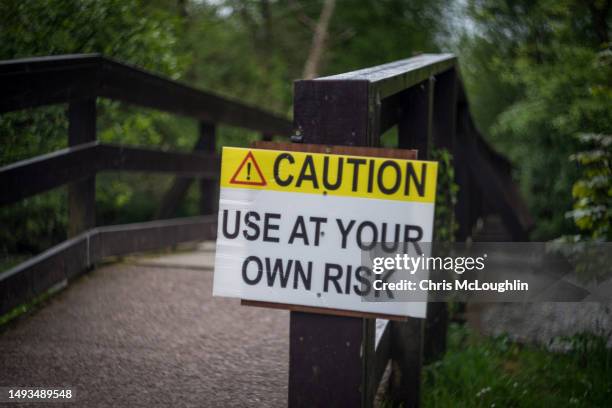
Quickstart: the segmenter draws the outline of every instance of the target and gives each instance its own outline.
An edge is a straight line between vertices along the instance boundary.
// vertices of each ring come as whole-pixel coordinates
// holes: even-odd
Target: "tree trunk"
[[[331,18],[333,14],[335,6],[335,0],[325,0],[316,26],[309,54],[305,64],[303,75],[303,79],[311,79],[316,77],[319,72],[323,55],[325,50]]]

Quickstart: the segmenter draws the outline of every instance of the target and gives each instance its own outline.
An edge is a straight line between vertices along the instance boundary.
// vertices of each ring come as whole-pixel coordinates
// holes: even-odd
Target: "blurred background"
[[[452,52],[459,58],[461,74],[476,124],[489,143],[513,163],[514,176],[535,220],[531,241],[612,241],[612,51],[610,47],[611,0],[85,0],[0,0],[0,60],[77,53],[98,53],[289,118],[292,113],[293,81],[355,70],[425,53]],[[606,406],[612,397],[612,354],[609,349],[610,333],[600,336],[584,333],[539,348],[527,347],[505,336],[481,338],[460,325],[452,325],[448,337],[449,347],[445,359],[425,367],[424,406],[474,406],[489,406],[486,401],[504,401],[511,406],[538,406],[543,400],[552,406]],[[0,272],[67,239],[67,187],[61,187],[0,208]],[[99,141],[191,151],[198,137],[197,121],[98,98],[97,134]],[[99,226],[153,220],[160,200],[173,181],[173,176],[105,172],[96,177],[96,221]],[[1,114],[0,119],[0,166],[67,147],[67,104]],[[219,126],[217,146],[245,146],[261,136],[242,129]],[[178,216],[198,215],[199,191],[195,182],[178,211]],[[553,315],[549,313],[538,320],[523,311],[512,322],[526,320],[536,325]],[[576,313],[569,305],[559,322],[570,322],[567,317]],[[391,145],[394,135],[384,135],[383,143]],[[542,400],[530,399],[537,394],[545,394]]]
[[[453,52],[459,57],[462,76],[477,124],[494,147],[512,161],[525,198],[536,221],[532,240],[549,240],[563,235],[610,238],[610,145],[611,101],[610,0],[545,0],[361,0],[248,0],[146,0],[59,0],[27,1],[5,0],[0,3],[0,59],[95,52],[288,116],[292,113],[292,86],[295,79],[338,73],[409,57],[422,52]],[[66,192],[64,187],[0,209],[0,254],[2,270],[66,238]],[[191,150],[197,138],[196,122],[176,116],[99,99],[98,134],[99,140]],[[66,106],[61,105],[0,115],[0,166],[67,146]],[[113,173],[97,177],[97,221],[100,225],[150,220],[154,215],[154,205],[171,180],[170,176],[147,176]],[[219,145],[245,145],[256,136],[243,130],[221,127]],[[178,215],[197,214],[197,193],[194,186]],[[579,161],[597,168],[607,159],[607,173],[589,174]]]

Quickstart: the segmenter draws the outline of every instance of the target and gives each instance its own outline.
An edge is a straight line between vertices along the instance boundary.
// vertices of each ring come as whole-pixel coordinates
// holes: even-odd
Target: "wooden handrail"
[[[352,71],[346,73],[318,78],[314,81],[366,81],[369,85],[373,93],[381,100],[411,87],[431,77],[453,68],[457,63],[456,57],[452,54],[423,54],[410,58],[368,68]]]
[[[116,61],[98,54],[79,54],[0,61],[0,89],[3,89],[3,96],[0,100],[0,113],[51,104],[72,102],[89,98],[102,97],[190,117],[209,122],[245,128],[262,133],[277,135],[289,135],[292,129],[289,119],[208,91],[203,91],[181,83],[127,64]]]
[[[398,149],[415,148],[425,160],[431,148],[447,148],[455,155],[456,179],[461,188],[456,213],[461,227],[457,240],[467,239],[477,219],[493,209],[499,213],[515,239],[524,239],[531,220],[512,180],[510,164],[491,148],[474,126],[457,67],[457,59],[451,54],[426,54],[400,61],[332,76],[296,82],[294,100],[295,114],[293,126],[287,119],[218,95],[200,90],[97,54],[87,54],[0,61],[0,87],[3,91],[0,113],[55,103],[70,103],[69,148],[16,163],[0,168],[0,206],[72,182],[73,207],[95,211],[95,173],[113,170],[176,173],[179,177],[165,200],[159,214],[169,217],[195,178],[199,178],[201,195],[207,200],[201,208],[211,216],[94,228],[94,218],[81,213],[70,219],[81,222],[83,232],[10,270],[0,273],[0,314],[79,274],[105,257],[162,248],[182,242],[215,238],[215,186],[213,180],[219,176],[220,160],[214,152],[216,125],[223,124],[259,131],[267,138],[274,134],[288,135],[295,129],[295,141],[340,145],[379,146],[381,134],[393,126],[398,126]],[[344,359],[353,371],[363,370],[360,384],[356,379],[346,388],[352,400],[370,404],[389,359],[394,361],[393,400],[417,401],[423,338],[430,344],[432,318],[427,325],[417,320],[388,324],[377,344],[374,340],[374,321],[354,322],[330,319],[330,327],[339,322],[352,332],[349,343],[362,342],[362,348]],[[96,97],[102,97],[196,118],[200,123],[200,135],[194,152],[171,152],[95,142]],[[291,332],[314,325],[306,316],[292,313]],[[293,333],[291,365],[299,365],[305,343],[297,342]],[[290,401],[304,382],[290,373]],[[337,378],[334,364],[331,371],[321,370],[317,378]],[[346,339],[338,337],[336,347],[345,354]]]
[[[9,204],[70,182],[78,181],[104,171],[141,171],[155,173],[169,173],[206,179],[217,179],[220,168],[220,160],[218,154],[199,152],[171,152],[152,149],[94,142],[90,142],[0,167],[0,205]]]

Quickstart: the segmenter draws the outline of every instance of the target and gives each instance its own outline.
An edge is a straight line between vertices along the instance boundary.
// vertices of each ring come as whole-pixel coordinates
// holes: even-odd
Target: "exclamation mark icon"
[[[249,161],[247,164],[247,180],[250,180],[251,167],[251,163]]]

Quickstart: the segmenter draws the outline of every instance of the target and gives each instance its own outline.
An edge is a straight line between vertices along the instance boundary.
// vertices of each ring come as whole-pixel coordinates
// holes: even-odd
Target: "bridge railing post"
[[[354,317],[332,316],[291,311],[290,319],[289,403],[289,407],[369,406],[373,399],[368,382],[368,366],[363,356],[370,354],[374,346],[373,320]],[[373,116],[377,116],[380,103],[370,92],[369,81],[328,81],[307,80],[296,82],[294,96],[294,119],[295,139],[305,143],[360,146],[377,146],[379,134]]]
[[[389,382],[389,392],[394,406],[401,406],[407,408],[418,407],[420,403],[421,370],[423,359],[423,350],[425,327],[425,319],[410,318],[405,322],[391,321],[391,376]],[[418,159],[425,160],[429,158],[433,134],[433,108],[435,83],[433,77],[401,92],[400,99],[400,113],[398,123],[398,147],[404,149],[418,149]]]
[[[458,80],[456,68],[452,68],[435,76],[435,84],[433,94],[433,110],[432,147],[439,149],[446,149],[456,158],[455,151],[457,120],[457,90]],[[448,308],[446,303],[440,302],[433,302],[428,304],[428,316],[425,327],[423,356],[425,364],[434,361],[445,352],[448,323]],[[457,164],[456,160],[452,163]]]
[[[206,180],[204,179],[199,181],[200,195],[200,214],[214,214],[217,212],[218,204],[218,181],[214,180]],[[207,152],[214,153],[216,149],[216,128],[215,124],[202,121],[199,123],[200,143],[197,150]]]
[[[95,226],[95,193],[96,183],[94,174],[82,180],[69,184],[68,189],[68,236],[71,237],[76,235]],[[70,102],[68,110],[68,119],[69,123],[68,132],[68,145],[73,146],[89,142],[93,142],[97,139],[96,130],[96,98],[88,99]]]

